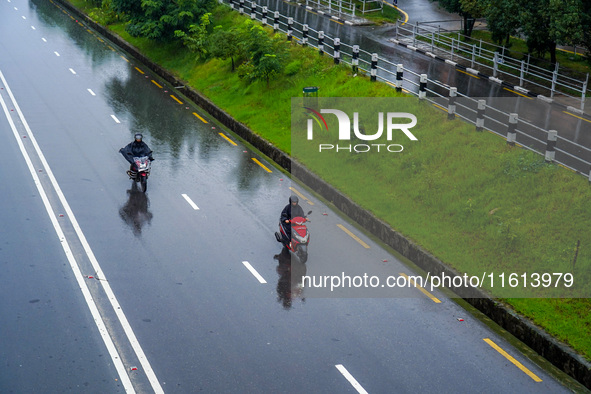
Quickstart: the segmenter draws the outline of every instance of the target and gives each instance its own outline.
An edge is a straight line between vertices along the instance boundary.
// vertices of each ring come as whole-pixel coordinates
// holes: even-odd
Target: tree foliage
[[[207,13],[200,17],[200,24],[193,24],[189,26],[188,32],[180,30],[175,30],[175,37],[180,38],[183,43],[188,49],[197,54],[197,58],[204,58],[208,55],[209,37],[209,27],[211,23],[211,13]]]
[[[240,44],[241,40],[241,36],[240,32],[237,28],[233,28],[226,30],[220,26],[216,26],[210,38],[210,52],[211,56],[224,60],[230,58],[231,60],[232,73],[235,69],[235,59],[243,56],[243,51]]]
[[[511,35],[516,35],[521,24],[521,21],[519,15],[519,3],[514,0],[495,0],[493,5],[491,0],[484,0],[485,8],[484,15],[487,21],[487,27],[491,33],[493,40],[499,44],[503,44],[505,40],[505,46],[509,45]]]
[[[542,57],[550,52],[552,64],[556,62],[556,45],[581,45],[591,49],[591,1],[587,0],[439,0],[439,4],[448,11],[464,17],[464,33],[469,36],[471,31],[470,20],[476,17],[486,17],[488,29],[492,32],[493,40],[499,43],[505,41],[505,45],[509,44],[510,36],[519,34],[525,37],[530,52]]]
[[[582,18],[583,4],[581,0],[520,0],[521,10],[520,16],[521,26],[521,31],[526,38],[529,51],[535,53],[541,57],[546,53],[550,52],[552,64],[556,63],[556,45],[574,45],[581,42],[584,36],[583,32],[581,28]]]
[[[173,39],[176,31],[189,32],[190,26],[198,23],[200,17],[212,9],[214,0],[177,0],[173,1],[165,0],[112,0],[112,6],[117,12],[125,15],[129,20],[126,30],[133,36],[140,36],[165,41]]]
[[[439,5],[450,13],[456,13],[463,17],[464,35],[471,36],[472,31],[475,23],[475,18],[479,18],[483,16],[484,6],[481,0],[439,0]]]
[[[282,38],[278,35],[271,37],[269,35],[262,26],[253,24],[252,21],[247,20],[242,27],[243,31],[241,35],[240,47],[241,52],[245,54],[247,59],[239,68],[239,74],[242,78],[252,81],[260,79],[266,80],[267,84],[272,76],[281,72],[285,64],[286,47]]]

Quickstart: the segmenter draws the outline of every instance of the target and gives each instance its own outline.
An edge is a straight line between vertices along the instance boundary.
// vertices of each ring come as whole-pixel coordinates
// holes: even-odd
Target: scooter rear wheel
[[[296,253],[298,258],[302,264],[306,263],[308,258],[308,256],[307,245],[299,245],[298,248],[297,253]]]

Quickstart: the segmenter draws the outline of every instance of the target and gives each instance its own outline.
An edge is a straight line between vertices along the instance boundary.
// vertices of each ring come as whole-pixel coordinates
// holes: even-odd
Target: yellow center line
[[[200,119],[200,120],[206,124],[209,122],[206,120],[198,114],[195,112],[193,112],[193,115]],[[222,134],[221,132],[220,134]]]
[[[135,67],[136,70],[142,74],[145,74],[142,70],[137,67]]]
[[[567,170],[572,171],[570,172],[575,172],[576,174],[576,171],[570,168],[565,166],[565,165],[558,163],[556,163],[560,166],[566,169]]]
[[[533,98],[518,92],[507,88],[504,88],[504,90],[505,90],[518,95],[524,97],[528,98],[529,99],[533,99]]]
[[[475,75],[459,69],[456,70],[458,71],[474,78],[479,79],[481,78]]]
[[[578,55],[576,56],[580,56],[584,58],[587,57],[584,54],[580,53],[575,53],[574,51],[570,51],[562,48],[556,48],[556,50],[568,53]]]
[[[435,104],[433,103],[432,105],[446,112],[447,112],[449,111],[445,108],[437,104]]]
[[[337,224],[337,226],[355,240],[363,246],[364,248],[368,249],[371,247],[363,241],[349,230],[342,225],[341,224]]]
[[[129,63],[129,60],[123,56],[121,55],[120,57],[125,60],[125,61]]]
[[[108,45],[108,48],[113,51],[115,51],[115,50],[112,46]]]
[[[333,19],[329,19],[332,21],[341,25],[343,25],[343,23]]]
[[[394,84],[388,81],[384,81],[388,84],[395,88],[396,88],[398,87]],[[401,89],[402,91],[403,92],[408,94],[410,93],[409,91],[405,89]],[[364,72],[364,70],[360,70],[360,72]]]
[[[163,88],[161,85],[154,80],[151,80],[151,82],[157,86],[157,87],[162,88]]]
[[[289,187],[290,191],[291,190],[301,198],[305,200],[309,205],[314,205],[314,203],[312,202],[300,192],[294,188],[293,187]]]
[[[404,11],[397,6],[394,5],[389,2],[382,0],[383,2],[383,3],[396,9],[400,12],[405,16],[405,19],[401,26],[407,23],[409,19],[409,14]]]
[[[183,102],[181,101],[173,95],[170,95],[170,97],[171,97],[180,104],[183,104]]]
[[[219,135],[223,137],[225,139],[231,144],[235,146],[237,146],[237,144],[224,134],[220,132]]]
[[[510,355],[488,338],[482,339],[488,344],[511,362],[536,382],[542,382],[542,380],[536,375],[524,366],[518,361]]]
[[[565,113],[572,116],[585,121],[591,123],[591,120],[586,119],[582,117],[578,116],[566,111],[562,111]]]
[[[264,165],[258,160],[255,158],[253,158],[251,159],[265,170],[270,173],[272,172],[271,170]]]
[[[422,287],[416,284],[414,280],[408,277],[409,276],[403,273],[400,273],[398,274],[404,277],[408,280],[418,289],[428,297],[434,302],[437,303],[441,303],[441,301],[426,290]]]
[[[97,38],[100,42],[104,43],[104,40],[97,36]]]

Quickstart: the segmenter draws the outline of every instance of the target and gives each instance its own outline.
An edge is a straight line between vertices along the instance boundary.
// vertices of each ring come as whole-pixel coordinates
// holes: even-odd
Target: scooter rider
[[[143,140],[143,135],[140,133],[136,133],[133,141],[124,147],[119,150],[119,151],[130,164],[130,169],[128,175],[133,178],[135,176],[135,172],[137,172],[137,168],[133,160],[133,157],[139,157],[148,156],[150,161],[155,160],[152,156],[152,151],[149,147]]]
[[[281,214],[280,221],[289,239],[291,239],[291,229],[290,220],[295,217],[305,217],[305,214],[302,208],[299,204],[299,198],[295,195],[291,195],[289,199],[289,204],[285,206]]]

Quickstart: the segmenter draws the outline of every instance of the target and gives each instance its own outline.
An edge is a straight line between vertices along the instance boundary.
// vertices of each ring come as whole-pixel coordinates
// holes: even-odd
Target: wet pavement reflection
[[[273,256],[273,257],[278,263],[276,271],[279,276],[276,289],[277,293],[277,301],[282,304],[283,308],[287,310],[292,308],[294,300],[301,299],[301,302],[305,302],[304,289],[302,285],[302,276],[306,275],[307,269],[306,265],[299,262],[298,257],[291,256],[290,252],[284,246],[280,253]]]
[[[131,188],[127,191],[128,199],[124,205],[120,208],[119,213],[120,217],[130,228],[135,236],[137,237],[141,236],[143,227],[150,224],[153,216],[149,209],[149,199],[146,193],[142,192],[138,187],[136,182],[132,182]]]

